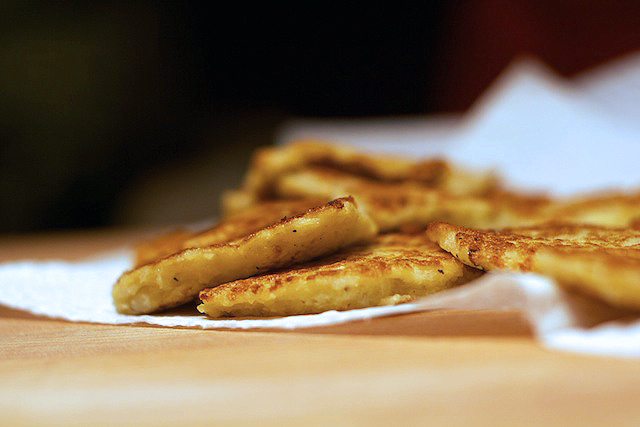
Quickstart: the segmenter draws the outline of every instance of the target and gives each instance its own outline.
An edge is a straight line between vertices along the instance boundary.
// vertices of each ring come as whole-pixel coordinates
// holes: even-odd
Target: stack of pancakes
[[[615,193],[567,199],[508,191],[493,172],[464,170],[441,159],[409,159],[361,153],[349,148],[313,141],[303,141],[290,145],[259,150],[254,155],[242,187],[223,195],[223,218],[212,228],[200,231],[176,230],[137,245],[135,266],[120,277],[112,291],[117,312],[129,314],[151,313],[200,299],[198,310],[212,317],[235,316],[247,317],[303,314],[401,303],[467,282],[490,270],[534,271],[555,278],[560,284],[592,295],[613,305],[640,309],[640,231],[635,230],[640,218],[640,194]]]

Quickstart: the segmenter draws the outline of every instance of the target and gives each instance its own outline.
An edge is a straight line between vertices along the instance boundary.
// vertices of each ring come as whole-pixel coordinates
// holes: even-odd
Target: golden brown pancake
[[[602,226],[552,223],[493,231],[475,230],[443,223],[434,223],[428,227],[426,235],[465,264],[486,270],[511,270],[540,273],[557,280],[561,284],[596,296],[613,305],[640,308],[640,241],[640,231],[627,228],[614,228]]]
[[[503,191],[497,191],[486,196],[478,197],[449,197],[445,203],[445,221],[476,228],[487,229],[524,226],[548,222],[551,209],[555,206],[554,200],[544,195]]]
[[[484,194],[498,188],[498,181],[494,173],[470,171],[455,167],[441,159],[432,159],[416,160],[394,156],[366,153],[344,146],[340,146],[319,141],[305,140],[283,146],[260,149],[254,154],[242,189],[225,193],[222,200],[223,211],[225,215],[235,212],[259,201],[274,198],[274,185],[282,175],[310,167],[319,167],[366,179],[373,182],[389,183],[412,182],[428,188],[439,188],[453,194]]]
[[[227,283],[200,293],[202,304],[198,306],[198,310],[212,317],[231,316],[279,316],[315,313],[331,310],[346,310],[372,306],[396,304],[407,301],[467,282],[480,275],[481,271],[464,265],[430,241],[423,234],[417,235],[388,234],[379,236],[371,243],[354,246],[313,262],[295,266],[270,274]]]
[[[294,216],[327,202],[329,200],[309,199],[297,200],[265,202],[250,206],[243,211],[225,219],[211,228],[196,232],[184,230],[176,230],[136,245],[134,249],[135,257],[135,266],[137,267],[175,253],[183,249],[207,246],[230,241],[250,234],[279,221],[284,217]]]
[[[125,272],[114,285],[112,293],[117,312],[128,314],[148,313],[179,305],[191,300],[203,289],[315,258],[338,250],[352,244],[369,240],[377,234],[377,228],[370,218],[359,209],[352,198],[340,198],[292,217],[287,217],[240,239],[208,246],[186,249],[169,256]]]

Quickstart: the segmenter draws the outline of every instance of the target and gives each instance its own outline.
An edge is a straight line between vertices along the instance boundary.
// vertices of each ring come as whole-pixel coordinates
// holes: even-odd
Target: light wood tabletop
[[[76,323],[39,317],[0,305],[0,425],[248,425],[364,425],[489,425],[493,426],[534,425],[640,425],[640,362],[547,351],[535,342],[526,323],[514,312],[433,311],[295,332],[206,330],[144,326],[119,326]],[[110,231],[5,237],[0,239],[0,261],[55,258],[74,259],[122,247],[145,235],[146,231]]]

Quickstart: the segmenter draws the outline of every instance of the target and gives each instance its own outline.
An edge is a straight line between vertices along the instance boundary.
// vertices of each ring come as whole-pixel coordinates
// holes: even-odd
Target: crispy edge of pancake
[[[427,237],[465,264],[471,266],[487,270],[510,268],[515,270],[526,271],[526,265],[516,264],[503,261],[503,257],[507,256],[508,251],[514,249],[513,245],[501,238],[494,231],[477,230],[440,222],[434,222],[427,227],[426,233]]]
[[[355,246],[316,261],[295,266],[269,274],[231,282],[200,292],[201,303],[197,309],[211,317],[234,316],[279,316],[316,313],[331,310],[345,310],[405,302],[467,282],[481,275],[481,271],[464,265],[423,235],[411,236],[397,234],[379,235],[371,243]]]
[[[601,300],[615,307],[636,310],[640,310],[640,259],[622,256],[615,254],[565,250],[561,248],[542,248],[533,255],[532,265],[535,272],[552,278],[565,288],[581,292]]]
[[[117,311],[124,314],[143,314],[173,307],[192,300],[200,290],[233,280],[247,277],[307,260],[336,251],[344,247],[373,238],[377,232],[377,228],[370,218],[360,210],[352,198],[347,197],[334,200],[297,216],[287,218],[238,240],[199,248],[189,248],[167,257],[126,272],[117,280],[112,290],[113,301]]]

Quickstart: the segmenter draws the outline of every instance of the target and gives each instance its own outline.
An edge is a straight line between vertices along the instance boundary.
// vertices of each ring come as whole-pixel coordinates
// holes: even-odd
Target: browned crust
[[[602,226],[549,222],[541,225],[493,230],[479,230],[442,223],[432,223],[427,230],[427,235],[441,246],[469,265],[489,270],[500,269],[513,269],[521,271],[532,271],[532,257],[540,248],[559,248],[566,252],[573,251],[603,253],[632,257],[640,257],[640,232],[625,228],[614,228]]]

